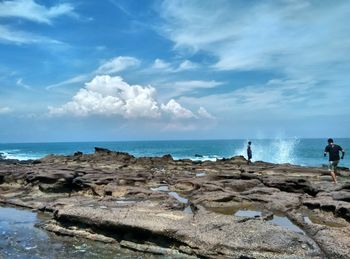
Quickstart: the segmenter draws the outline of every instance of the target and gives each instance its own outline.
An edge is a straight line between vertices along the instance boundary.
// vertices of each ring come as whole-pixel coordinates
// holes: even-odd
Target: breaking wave
[[[44,154],[31,154],[25,153],[18,149],[13,149],[9,150],[0,150],[0,154],[1,158],[5,159],[9,159],[26,160],[32,160],[39,159],[45,156]]]
[[[252,141],[252,147],[253,157],[252,161],[264,161],[274,163],[278,163],[280,164],[285,163],[296,164],[298,160],[297,158],[296,151],[297,146],[300,142],[300,140],[295,138],[293,139],[276,139],[267,141],[265,140],[258,140]],[[246,158],[246,148],[247,148],[246,144],[248,141],[244,142],[244,146],[234,151],[234,155],[244,155]]]

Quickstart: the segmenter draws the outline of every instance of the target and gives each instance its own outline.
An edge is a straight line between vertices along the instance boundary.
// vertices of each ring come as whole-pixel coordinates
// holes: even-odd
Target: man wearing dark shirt
[[[248,159],[247,164],[249,165],[251,163],[252,155],[251,145],[251,141],[248,142],[247,151],[247,155]]]
[[[324,156],[326,156],[328,152],[329,154],[329,169],[331,173],[332,178],[335,184],[336,182],[337,184],[336,176],[337,170],[337,166],[341,157],[341,159],[343,159],[345,154],[345,150],[341,147],[338,145],[334,144],[334,142],[332,138],[328,139],[328,145],[325,147]],[[339,152],[342,152],[342,156],[340,157]]]

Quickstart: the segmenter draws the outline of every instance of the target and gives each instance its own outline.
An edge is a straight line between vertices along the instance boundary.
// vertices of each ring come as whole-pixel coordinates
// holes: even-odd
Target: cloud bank
[[[52,115],[62,115],[87,116],[91,115],[114,116],[118,116],[127,119],[147,118],[152,119],[160,119],[168,117],[172,119],[187,119],[203,117],[204,118],[213,118],[202,106],[196,116],[191,110],[182,107],[175,99],[169,100],[166,104],[160,103],[156,100],[156,89],[151,86],[130,85],[118,76],[101,75],[95,77],[82,88],[73,96],[72,100],[59,107],[49,107],[49,113]]]

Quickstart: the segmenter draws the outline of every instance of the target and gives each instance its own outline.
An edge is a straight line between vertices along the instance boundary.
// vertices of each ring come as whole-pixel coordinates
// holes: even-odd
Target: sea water
[[[175,159],[210,160],[215,161],[216,159],[227,158],[238,155],[242,155],[246,156],[246,148],[248,140],[181,140],[177,141],[129,141],[107,142],[77,142],[55,143],[4,143],[0,144],[0,152],[4,158],[25,160],[41,158],[49,154],[57,154],[70,155],[77,151],[85,153],[94,153],[94,147],[102,147],[117,151],[127,152],[137,157],[146,156],[162,156],[166,154],[171,154]],[[252,139],[253,161],[263,161],[277,163],[287,163],[308,166],[321,166],[328,163],[326,158],[323,157],[323,153],[327,139],[305,139],[292,138],[288,139]],[[344,138],[342,139],[336,139],[336,143],[343,147],[346,150],[350,150],[350,138]],[[350,157],[345,155],[345,159],[341,161],[340,165],[350,167]]]

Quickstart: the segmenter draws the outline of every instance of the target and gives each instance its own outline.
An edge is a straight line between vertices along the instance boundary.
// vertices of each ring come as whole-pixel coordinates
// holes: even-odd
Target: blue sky
[[[331,1],[283,0],[278,1],[170,0],[141,1],[133,0],[76,1],[38,0],[2,0],[0,7],[0,142],[179,139],[253,138],[274,137],[349,137],[350,123],[350,35],[349,31],[350,1]]]

